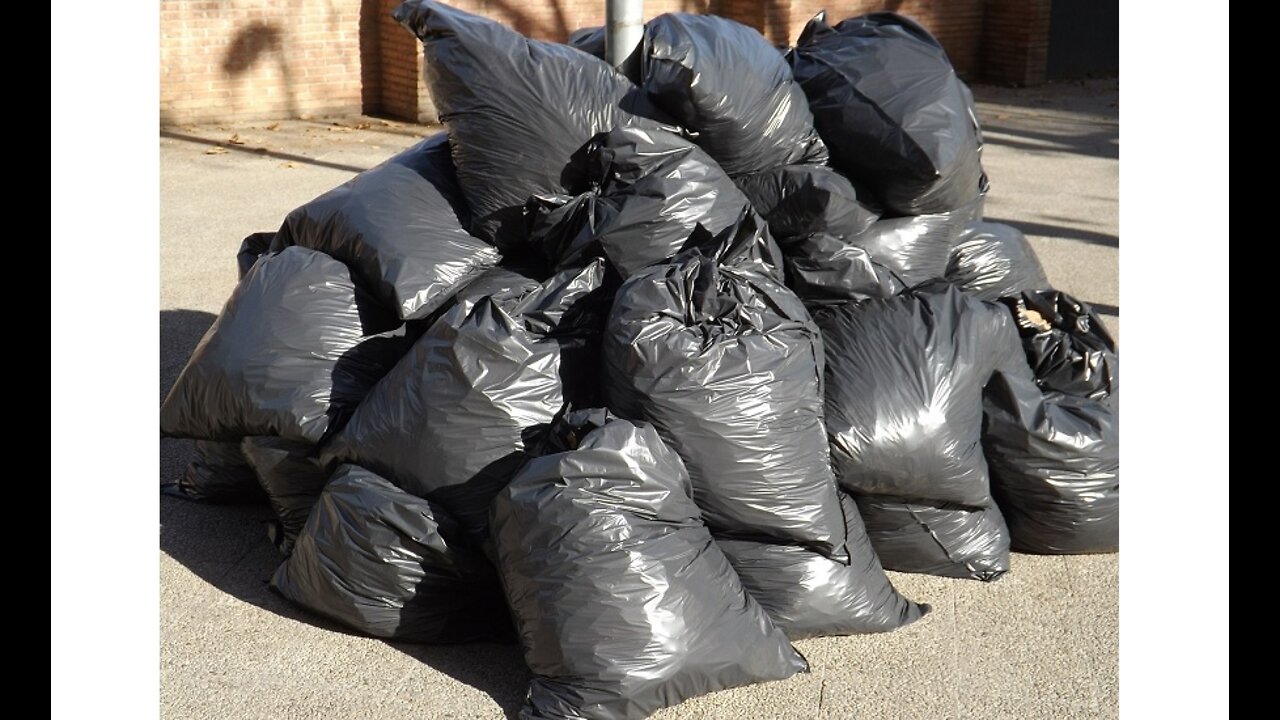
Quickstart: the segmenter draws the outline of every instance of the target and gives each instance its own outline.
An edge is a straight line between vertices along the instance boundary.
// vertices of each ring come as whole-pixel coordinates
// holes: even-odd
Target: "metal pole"
[[[614,67],[619,67],[639,44],[643,33],[643,0],[606,0],[605,51],[605,60]]]

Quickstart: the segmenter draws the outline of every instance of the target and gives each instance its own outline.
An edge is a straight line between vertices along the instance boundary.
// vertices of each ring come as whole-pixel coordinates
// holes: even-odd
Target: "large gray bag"
[[[357,466],[343,465],[334,472],[297,540],[291,556],[277,569],[271,586],[294,603],[363,634],[397,641],[435,643],[461,642],[510,637],[510,626],[496,573],[479,550],[459,546],[450,539],[458,532],[449,516],[438,506],[406,493],[371,472]]]
[[[440,307],[453,292],[499,260],[497,250],[464,230],[468,214],[454,175],[447,135],[441,133],[423,141],[294,210],[286,218],[272,244],[273,250],[296,244],[326,253],[348,264],[359,281],[388,309],[404,320],[424,318]]]
[[[1026,291],[1042,290],[1051,286],[1035,252],[1021,231],[1008,225],[988,222],[975,222],[969,224],[960,235],[951,250],[946,272],[946,279],[983,300],[992,301]]]
[[[366,315],[368,302],[358,302],[357,290],[345,265],[321,253],[295,246],[260,259],[233,292],[219,316],[200,341],[161,407],[161,433],[168,436],[230,441],[253,435],[266,435],[315,444],[340,424],[368,390],[399,358],[405,349],[402,336],[370,334],[383,323]]]
[[[596,260],[586,267],[562,271],[540,286],[524,287],[469,303],[460,303],[445,314],[366,398],[345,428],[325,449],[325,459],[352,462],[371,468],[414,495],[428,497],[446,507],[479,540],[485,536],[489,503],[525,460],[528,442],[551,420],[566,400],[589,405],[597,390],[598,339],[609,299],[603,292],[604,260]]]
[[[981,448],[983,388],[998,369],[1025,367],[1011,318],[1000,307],[980,302],[943,281],[913,289],[894,298],[847,305],[818,314],[826,351],[826,423],[836,475],[842,487],[855,494],[868,526],[868,534],[887,569],[992,579],[1007,568],[1007,543],[998,542],[1001,526],[994,524],[988,469]],[[881,530],[898,541],[909,527],[889,518],[882,522],[875,514],[904,515],[893,508],[895,502],[926,507],[928,513],[911,513],[920,527],[930,517],[953,530],[912,547],[899,542],[881,547]],[[989,527],[988,541],[975,541],[969,528]],[[914,547],[921,553],[900,551]]]
[[[807,24],[790,56],[794,76],[807,96],[816,127],[831,153],[831,164],[878,198],[883,207],[900,214],[911,215],[951,211],[973,201],[986,185],[980,162],[981,140],[969,90],[958,78],[940,44],[918,24],[893,13],[876,13],[846,20],[831,28],[821,13]]]
[[[161,484],[161,490],[167,495],[200,502],[230,504],[260,502],[263,498],[262,490],[258,485],[254,474],[237,442],[196,440],[193,444],[193,456],[183,473],[175,482]]]
[[[799,544],[843,562],[845,529],[822,421],[822,345],[817,329],[799,300],[784,287],[753,269],[727,267],[695,252],[633,275],[617,294],[604,339],[605,390],[609,407],[624,417],[651,422],[682,457],[693,479],[694,497],[716,537],[733,537]]]
[[[849,496],[842,493],[841,501],[846,523],[846,546],[850,555],[850,564],[838,563],[802,547],[744,540],[721,539],[716,542],[728,558],[748,592],[765,610],[773,621],[793,639],[823,636],[887,632],[914,622],[930,610],[928,605],[919,605],[906,599],[894,589],[869,541],[857,507]]]
[[[696,135],[698,144],[732,176],[795,163],[826,163],[827,151],[813,124],[805,94],[796,83],[785,60],[758,31],[728,18],[668,12],[645,23],[641,64],[641,84],[655,105]]]
[[[241,442],[240,448],[256,476],[276,515],[276,524],[269,526],[269,535],[273,542],[284,555],[289,555],[331,473],[320,460],[316,446],[273,437],[248,437]]]
[[[784,678],[806,669],[805,661],[748,595],[702,522],[690,495],[690,480],[679,458],[649,425],[607,418],[603,410],[571,413],[559,443],[568,450],[531,459],[494,502],[492,524],[501,576],[533,679],[520,718],[592,718],[598,720],[642,718],[663,707],[718,689]]]
[[[505,251],[524,244],[521,207],[533,195],[559,193],[576,194],[584,189],[573,156],[596,134],[637,120],[633,113],[651,114],[640,90],[602,61],[563,45],[529,39],[497,23],[430,0],[409,0],[394,10],[394,18],[423,41],[427,84],[451,140],[458,180],[473,215],[472,232]]]

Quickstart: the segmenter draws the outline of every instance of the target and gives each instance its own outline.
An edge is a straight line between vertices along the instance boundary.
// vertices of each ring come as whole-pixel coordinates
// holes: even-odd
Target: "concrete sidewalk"
[[[213,507],[161,497],[161,712],[165,718],[503,718],[519,707],[528,677],[517,647],[490,645],[439,647],[401,645],[357,637],[291,607],[266,587],[280,560],[262,526],[270,509]],[[902,593],[933,606],[934,612],[913,626],[888,635],[797,642],[813,672],[781,682],[717,693],[657,714],[657,718],[1106,718],[1118,715],[1118,556],[1044,557],[1014,555],[1011,573],[993,584],[891,573]],[[161,399],[236,283],[234,254],[245,234],[276,228],[286,212],[434,130],[369,118],[164,128],[161,132]],[[992,181],[987,217],[1021,227],[1030,236],[1054,285],[1102,308],[1118,338],[1118,82],[1093,81],[1026,90],[975,87],[986,134],[985,165]],[[160,482],[175,479],[190,458],[189,442],[161,442]]]

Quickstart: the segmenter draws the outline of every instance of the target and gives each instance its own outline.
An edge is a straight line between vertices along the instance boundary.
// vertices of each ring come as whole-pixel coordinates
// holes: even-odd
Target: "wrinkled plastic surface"
[[[170,436],[229,441],[252,435],[274,436],[315,444],[361,400],[364,393],[403,353],[402,341],[392,336],[365,336],[365,320],[347,267],[326,255],[297,246],[261,258],[235,289],[220,314],[196,348],[161,407],[161,433]]]
[[[830,152],[831,164],[873,194],[886,208],[905,215],[947,212],[973,201],[985,184],[980,158],[981,140],[970,94],[956,74],[940,44],[919,25],[893,13],[875,13],[846,20],[831,28],[821,13],[807,24],[789,57],[795,78],[807,96],[816,127]]]
[[[725,17],[668,12],[645,23],[641,61],[642,85],[655,105],[696,135],[698,144],[731,175],[757,172],[782,165],[801,163],[825,164],[828,152],[814,127],[806,96],[796,83],[786,61],[757,30]]]
[[[277,249],[296,244],[325,253],[348,264],[359,281],[374,294],[378,301],[405,321],[426,317],[439,308],[454,291],[498,261],[498,250],[464,230],[467,212],[454,175],[447,136],[441,132],[292,211],[286,218],[272,245]]]
[[[959,236],[951,251],[945,276],[948,281],[984,300],[992,301],[1025,291],[1040,290],[1050,287],[1046,274],[1030,244],[1019,229],[999,223],[977,222],[968,225]]]
[[[238,277],[242,279],[249,271],[260,257],[268,252],[275,237],[275,232],[260,232],[251,234],[243,240],[236,257],[237,261]]]
[[[1027,359],[1038,385],[1045,391],[1055,391],[1075,396],[1104,399],[1118,392],[1119,380],[1118,358],[1114,341],[1100,318],[1089,305],[1065,293],[1053,289],[1037,292],[1025,292],[1002,301],[1013,312]]]
[[[241,442],[240,449],[254,472],[276,515],[277,524],[270,527],[269,534],[273,542],[284,555],[290,554],[297,537],[306,523],[311,511],[330,476],[330,471],[319,461],[317,449],[312,445],[271,437],[248,437]]]
[[[947,283],[939,282],[913,289],[894,298],[847,305],[818,314],[826,352],[826,394],[825,419],[834,470],[842,487],[856,495],[930,506],[940,511],[948,506],[980,510],[993,507],[988,471],[980,442],[982,427],[982,389],[997,370],[1024,365],[1012,320],[999,306],[982,303]],[[907,567],[880,554],[888,569],[915,570],[922,564],[913,562]],[[934,533],[939,541],[935,548],[950,557],[959,554],[946,546],[941,533]],[[879,537],[867,515],[869,537],[879,553]],[[911,516],[923,523],[931,515],[913,512]],[[988,565],[1008,564],[994,557]],[[966,548],[981,542],[965,540]]]
[[[414,495],[429,497],[446,507],[476,538],[484,538],[490,501],[526,459],[527,445],[567,401],[590,405],[598,390],[599,338],[608,299],[603,290],[604,261],[598,260],[583,268],[562,271],[544,283],[458,305],[445,314],[366,398],[343,431],[325,448],[325,458],[353,462],[372,469]]]
[[[609,407],[623,417],[651,422],[683,459],[693,481],[694,497],[716,536],[774,540],[802,545],[843,562],[848,557],[844,547],[845,529],[822,422],[822,344],[818,331],[800,301],[790,291],[757,271],[722,266],[696,252],[632,276],[617,293],[604,339],[604,385]]]
[[[193,443],[193,457],[181,476],[174,483],[161,484],[162,491],[168,495],[201,502],[230,504],[258,502],[263,499],[262,489],[258,487],[254,473],[235,442],[202,441],[198,440]]]
[[[996,580],[1009,570],[1010,532],[998,506],[994,503],[983,507],[960,506],[955,504],[904,501],[898,498],[859,496],[857,500],[868,534],[884,567],[898,571],[985,581]]]
[[[455,530],[447,513],[432,503],[410,495],[362,467],[340,465],[319,498],[289,558],[276,571],[271,586],[294,603],[363,634],[391,640],[428,643],[464,642],[509,637],[511,629],[496,573],[478,550],[460,547],[448,540]]]
[[[928,612],[929,607],[909,601],[894,589],[868,539],[856,506],[849,496],[842,494],[841,501],[846,523],[846,546],[850,555],[849,565],[838,563],[801,547],[749,541],[724,539],[716,541],[737,573],[747,591],[765,610],[772,620],[794,640],[811,637],[887,632],[914,622]]]
[[[654,115],[639,89],[604,62],[564,45],[528,39],[500,24],[430,0],[408,0],[394,11],[395,19],[419,37],[424,43],[426,82],[451,141],[457,177],[474,217],[469,230],[505,251],[524,243],[521,209],[528,197],[541,194],[576,194],[584,190],[573,157],[595,134],[638,121],[634,113]]]
[[[873,261],[887,269],[904,285],[909,287],[945,276],[953,247],[966,226],[981,215],[984,200],[980,198],[953,211],[904,217],[881,218],[860,235],[844,238],[844,242],[863,249]],[[810,251],[810,261],[822,262],[822,253]]]
[[[986,427],[983,440],[990,466],[996,498],[1008,522],[1015,551],[1044,554],[1078,554],[1116,552],[1119,548],[1119,418],[1107,402],[1057,393],[1042,394],[1026,373],[998,375],[991,383],[986,394]]]
[[[574,449],[531,459],[494,502],[493,528],[502,579],[521,639],[526,661],[534,675],[520,718],[593,718],[604,720],[643,718],[663,707],[719,689],[788,677],[808,666],[745,590],[699,518],[699,510],[689,497],[690,481],[680,459],[649,425],[611,419],[599,411],[571,416],[569,425],[577,425],[580,440],[566,443]],[[591,428],[589,418],[604,426]]]
[[[733,178],[737,185],[767,222],[772,233],[784,249],[792,242],[816,233],[826,233],[842,237],[856,237],[871,228],[878,218],[876,211],[859,200],[856,190],[850,181],[831,168],[818,165],[789,165]]]

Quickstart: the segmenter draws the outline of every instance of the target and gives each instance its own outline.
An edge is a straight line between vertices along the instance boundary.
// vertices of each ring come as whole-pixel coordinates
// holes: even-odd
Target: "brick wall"
[[[160,86],[161,122],[337,115],[361,112],[362,100],[360,33],[361,0],[161,0]]]
[[[389,16],[400,0],[161,0],[161,121],[168,122],[344,115],[366,112],[419,121],[434,121],[435,111],[423,82],[421,45]],[[811,16],[825,7],[832,22],[867,12],[890,10],[913,17],[939,38],[962,76],[1023,84],[1043,82],[1048,42],[1049,0],[645,0],[645,18],[672,11],[709,12],[731,17],[756,28],[778,46],[792,43]],[[562,41],[576,28],[604,24],[604,0],[456,0],[456,6],[503,22],[534,38]]]

